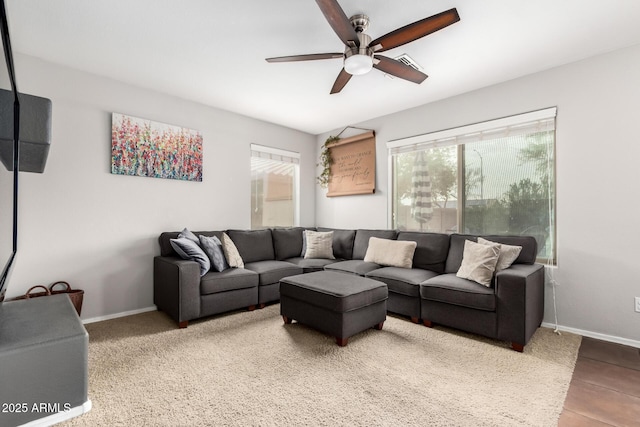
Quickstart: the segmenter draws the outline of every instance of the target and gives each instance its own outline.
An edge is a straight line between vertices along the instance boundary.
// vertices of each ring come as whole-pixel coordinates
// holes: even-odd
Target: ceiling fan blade
[[[348,82],[351,79],[352,75],[346,72],[343,68],[339,75],[338,76],[331,90],[330,94],[334,94],[340,92]]]
[[[330,25],[345,45],[350,46],[352,42],[355,46],[359,46],[359,39],[355,30],[350,21],[336,0],[316,0],[317,3]]]
[[[395,30],[372,41],[369,45],[375,52],[381,52],[406,44],[444,28],[460,20],[460,18],[456,8],[453,8]]]
[[[374,55],[374,66],[375,68],[393,76],[419,84],[423,82],[428,76],[425,74],[405,64],[393,59],[379,55]]]
[[[341,53],[323,53],[321,54],[312,54],[296,55],[270,58],[266,58],[266,61],[270,63],[285,62],[291,62],[302,61],[315,60],[332,59],[343,58],[345,54]]]

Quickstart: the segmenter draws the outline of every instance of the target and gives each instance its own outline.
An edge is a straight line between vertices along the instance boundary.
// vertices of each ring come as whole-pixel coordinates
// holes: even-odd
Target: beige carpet
[[[73,426],[210,426],[226,425],[295,426],[299,425],[396,426],[501,426],[514,425],[551,426],[557,424],[574,367],[581,338],[567,333],[558,336],[548,329],[540,328],[522,354],[511,350],[507,344],[438,327],[431,329],[389,315],[382,331],[369,330],[351,338],[347,347],[339,348],[333,339],[298,324],[284,325],[279,314],[279,304],[252,312],[240,312],[194,322],[182,331],[163,313],[155,312],[86,325],[90,335],[89,356],[89,396],[94,406],[90,412],[65,424]]]

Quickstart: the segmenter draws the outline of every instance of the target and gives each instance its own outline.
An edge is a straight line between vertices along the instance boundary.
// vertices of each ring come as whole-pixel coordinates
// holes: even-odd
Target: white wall
[[[62,280],[85,290],[83,318],[91,318],[153,307],[152,279],[153,256],[159,253],[158,237],[161,232],[189,228],[196,231],[235,228],[250,229],[250,144],[254,143],[301,152],[301,225],[310,226],[315,224],[315,137],[307,134],[209,107],[52,64],[30,57],[16,55],[16,68],[19,91],[49,98],[53,103],[52,145],[44,174],[20,173],[19,244],[17,258],[8,287],[7,298],[24,293],[30,286]],[[117,112],[198,130],[203,134],[203,183],[117,175],[110,174],[111,139],[111,112]]]
[[[624,49],[405,111],[353,125],[376,130],[377,138],[377,187],[375,195],[327,198],[323,190],[316,194],[316,221],[319,226],[346,228],[388,228],[387,141],[554,106],[558,106],[557,127],[557,202],[558,266],[556,270],[558,321],[561,326],[604,335],[622,342],[629,340],[640,345],[640,313],[634,313],[634,296],[640,296],[640,203],[637,186],[640,181],[638,125],[640,118],[640,45]],[[544,322],[554,323],[551,287],[547,286]],[[318,152],[328,134],[318,136],[316,143]]]

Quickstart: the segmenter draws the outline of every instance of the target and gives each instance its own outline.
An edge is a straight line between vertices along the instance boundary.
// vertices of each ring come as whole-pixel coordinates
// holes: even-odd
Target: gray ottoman
[[[35,425],[52,425],[89,411],[92,403],[88,398],[88,345],[89,337],[68,295],[60,294],[51,296],[4,302],[0,305],[0,401],[3,405],[0,415],[0,426]]]
[[[348,338],[371,327],[381,330],[386,317],[386,301],[388,297],[387,285],[378,281],[340,272],[321,271],[287,277],[280,280],[280,311],[286,325],[294,320],[336,337],[337,344],[341,346],[347,345]]]

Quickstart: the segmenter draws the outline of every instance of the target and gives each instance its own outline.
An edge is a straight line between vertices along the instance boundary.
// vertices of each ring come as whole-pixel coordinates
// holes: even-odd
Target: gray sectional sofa
[[[522,250],[510,267],[495,274],[488,287],[455,275],[461,265],[466,240],[477,241],[478,236],[389,230],[346,230],[319,228],[310,230],[333,231],[333,253],[336,259],[309,259],[302,256],[304,227],[257,230],[225,230],[245,263],[245,268],[231,268],[221,272],[211,271],[201,277],[197,262],[180,258],[169,241],[178,237],[179,232],[164,232],[159,236],[160,254],[154,258],[154,301],[159,310],[164,311],[183,327],[191,320],[239,309],[254,309],[279,300],[279,281],[285,277],[317,271],[326,270],[358,275],[384,282],[388,288],[387,311],[409,317],[415,324],[421,321],[427,326],[439,324],[509,342],[516,351],[522,350],[542,321],[544,301],[544,265],[536,264],[537,242],[532,236],[480,236],[498,243],[521,246]],[[386,266],[364,261],[370,237],[417,242],[411,268]],[[194,233],[221,238],[223,230]]]

